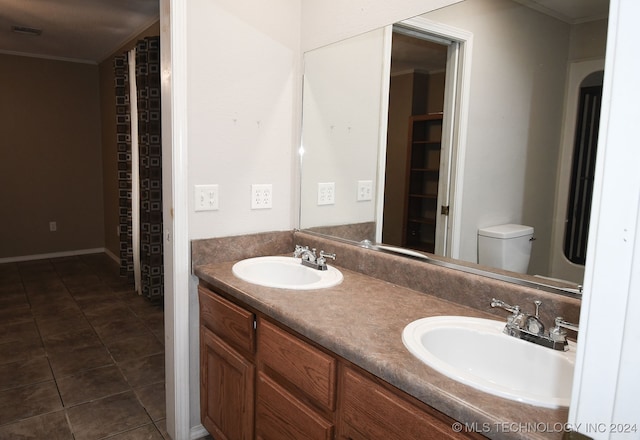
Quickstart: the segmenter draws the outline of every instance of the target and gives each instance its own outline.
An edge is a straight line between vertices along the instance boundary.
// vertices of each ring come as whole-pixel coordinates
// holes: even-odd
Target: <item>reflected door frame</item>
[[[567,68],[567,79],[565,89],[564,114],[562,127],[560,157],[558,163],[558,181],[556,189],[554,216],[552,234],[553,239],[549,257],[550,262],[550,277],[578,281],[584,280],[585,266],[573,263],[566,258],[563,247],[569,195],[572,162],[574,147],[580,89],[583,80],[592,73],[604,70],[605,59],[595,59],[570,62]]]
[[[436,254],[454,258],[459,258],[461,211],[463,173],[468,121],[471,61],[473,34],[467,31],[419,17],[415,17],[399,22],[401,26],[451,42],[448,55],[445,91],[442,146],[447,148],[446,157],[441,158],[441,173],[439,185],[438,204],[450,207],[448,216],[439,214],[436,236]],[[389,84],[385,82],[382,94],[382,113],[380,123],[379,167],[377,187],[377,194],[384,194]],[[382,242],[384,197],[380,196],[377,201],[376,218],[376,242]],[[390,73],[391,55],[391,39],[392,29],[389,25],[387,39],[384,70]]]

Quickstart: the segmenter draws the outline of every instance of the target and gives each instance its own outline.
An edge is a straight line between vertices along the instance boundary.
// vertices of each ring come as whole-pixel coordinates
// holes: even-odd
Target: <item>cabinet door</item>
[[[255,369],[254,365],[205,327],[201,325],[200,329],[201,365],[201,419],[204,426],[216,440],[250,440],[253,436],[254,396],[254,385]]]
[[[404,398],[384,387],[380,384],[349,368],[344,368],[341,382],[343,389],[341,400],[342,412],[340,416],[338,438],[342,439],[361,440],[382,439],[389,440],[431,440],[465,438],[464,434],[455,433],[452,429],[453,420],[433,409],[429,411],[415,406]]]
[[[333,424],[323,418],[262,372],[258,372],[256,406],[256,439],[261,440],[329,440],[333,438],[334,429]]]

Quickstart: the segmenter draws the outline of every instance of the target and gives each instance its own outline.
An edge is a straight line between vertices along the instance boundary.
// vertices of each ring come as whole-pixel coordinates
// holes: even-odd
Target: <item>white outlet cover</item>
[[[330,205],[335,204],[335,182],[328,182],[324,183],[318,183],[317,205]]]
[[[272,184],[251,184],[251,210],[264,209],[271,209],[273,201],[272,198]]]

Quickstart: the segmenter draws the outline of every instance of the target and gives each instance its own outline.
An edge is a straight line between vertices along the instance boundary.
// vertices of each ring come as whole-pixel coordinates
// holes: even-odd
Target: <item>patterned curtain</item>
[[[153,300],[163,298],[163,235],[162,212],[162,182],[161,127],[160,70],[160,37],[150,37],[138,42],[136,48],[136,78],[138,94],[138,124],[140,159],[140,214],[141,230],[140,234],[141,248],[142,293]]]
[[[163,285],[163,245],[162,198],[161,114],[160,83],[160,46],[159,37],[149,37],[139,41],[136,46],[136,73],[139,157],[140,241],[141,287],[142,294],[153,300],[162,300],[164,292]],[[120,97],[121,90],[128,96],[128,69],[126,56],[116,58],[115,64],[116,78],[116,99],[118,131],[118,156],[120,203],[120,241],[121,275],[133,278],[133,262],[131,212],[131,151],[130,130],[127,122],[130,118],[128,97]]]
[[[115,80],[116,112],[117,145],[119,216],[119,233],[120,245],[119,249],[120,265],[120,275],[128,278],[129,283],[134,281],[134,268],[132,238],[132,217],[131,212],[132,188],[131,133],[128,61],[127,54],[115,58],[114,63]]]

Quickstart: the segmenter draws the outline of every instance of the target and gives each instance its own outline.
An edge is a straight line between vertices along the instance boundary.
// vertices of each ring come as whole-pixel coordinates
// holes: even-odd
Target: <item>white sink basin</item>
[[[552,408],[568,407],[570,402],[576,349],[575,343],[569,342],[569,350],[565,352],[554,350],[515,338],[502,333],[504,322],[485,319],[457,316],[441,316],[419,319],[406,326],[402,334],[403,343],[410,352],[424,363],[450,378],[491,394],[505,398],[537,406]]]
[[[300,258],[277,256],[268,256],[245,259],[233,265],[232,270],[235,276],[245,281],[262,286],[298,290],[306,290],[328,288],[341,283],[343,276],[339,270],[329,265],[327,270],[323,271],[303,266]]]

